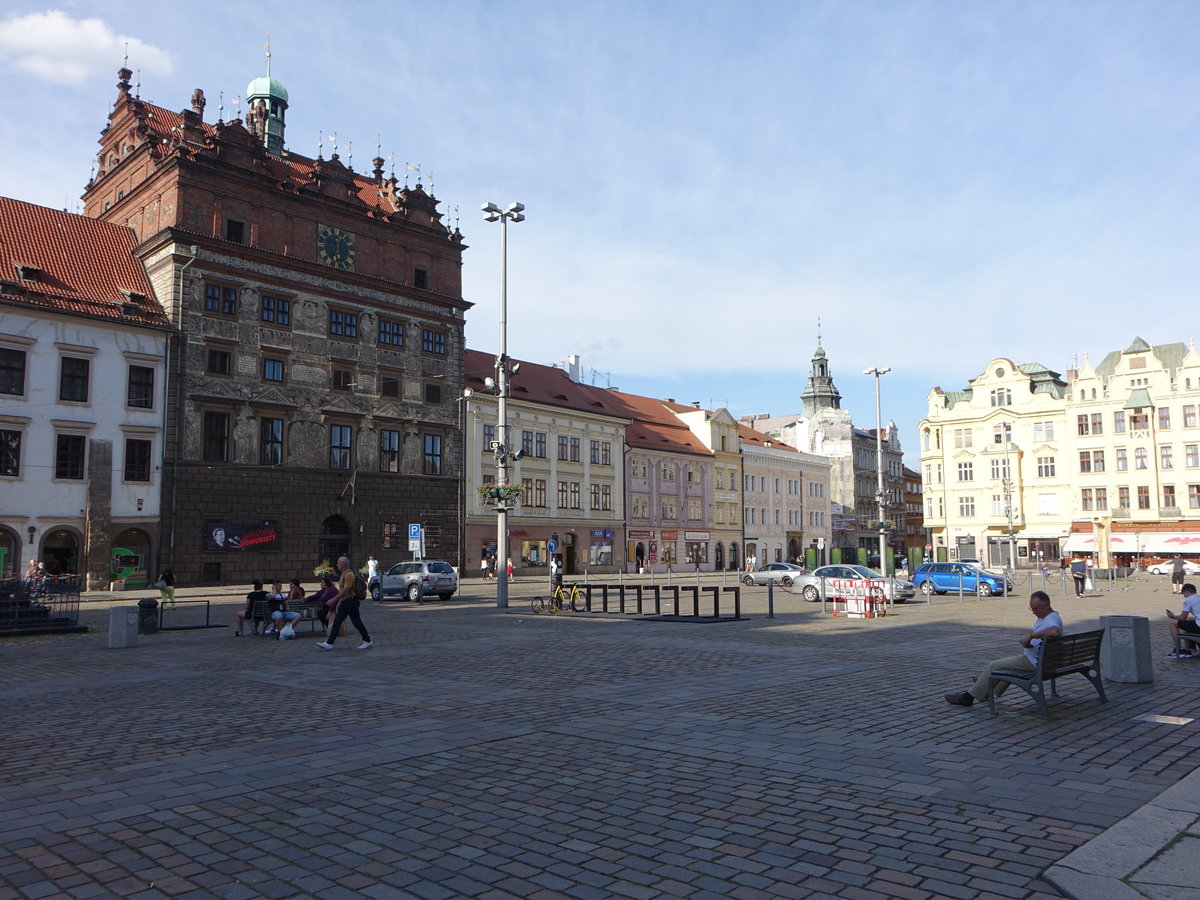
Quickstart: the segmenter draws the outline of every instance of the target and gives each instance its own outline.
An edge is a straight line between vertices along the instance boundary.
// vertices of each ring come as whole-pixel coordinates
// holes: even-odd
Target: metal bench
[[[1039,648],[1035,672],[1006,671],[1000,670],[990,673],[988,690],[991,714],[996,714],[994,686],[1002,682],[1021,688],[1035,700],[1043,717],[1050,718],[1045,695],[1045,682],[1050,680],[1052,697],[1058,697],[1056,679],[1071,674],[1080,674],[1089,680],[1096,689],[1101,701],[1106,702],[1107,698],[1103,686],[1100,668],[1100,654],[1104,633],[1104,629],[1043,639]]]

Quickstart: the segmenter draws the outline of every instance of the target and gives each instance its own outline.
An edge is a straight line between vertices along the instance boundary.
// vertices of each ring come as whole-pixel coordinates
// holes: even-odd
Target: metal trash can
[[[1154,681],[1148,618],[1139,616],[1110,615],[1100,617],[1100,621],[1106,631],[1101,651],[1101,666],[1103,677],[1109,681],[1123,683],[1146,683]]]
[[[139,599],[137,606],[139,613],[139,633],[144,634],[156,634],[159,629],[159,620],[158,611],[159,601],[151,597]]]
[[[138,643],[138,633],[140,614],[140,609],[135,606],[110,607],[108,639],[108,648],[123,648],[136,647]]]

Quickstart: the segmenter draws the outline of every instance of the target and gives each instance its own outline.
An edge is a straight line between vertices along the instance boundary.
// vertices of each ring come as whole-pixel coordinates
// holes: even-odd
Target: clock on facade
[[[353,271],[355,267],[355,234],[337,227],[319,223],[317,230],[317,261],[342,270]]]

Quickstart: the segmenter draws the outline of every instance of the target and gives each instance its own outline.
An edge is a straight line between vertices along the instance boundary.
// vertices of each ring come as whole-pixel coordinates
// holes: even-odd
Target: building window
[[[1188,484],[1189,504],[1189,508],[1194,509],[1200,509],[1200,484]]]
[[[532,456],[534,451],[534,435],[532,431],[522,431],[522,451],[525,456]]]
[[[973,481],[973,463],[969,462],[961,462],[957,464],[958,476],[958,481]]]
[[[545,479],[536,479],[534,482],[534,490],[533,505],[541,508],[545,508],[547,504],[547,483]]]
[[[576,462],[580,462],[580,448],[581,442],[578,437],[570,437],[570,461]]]
[[[284,382],[284,364],[283,360],[274,358],[264,358],[262,362],[263,370],[263,379],[267,381],[280,382]]]
[[[21,432],[14,430],[0,430],[0,476],[16,477],[20,476],[20,464]]]
[[[432,404],[441,404],[441,385],[427,382],[424,386],[425,402]]]
[[[236,316],[237,312],[237,288],[229,287],[213,284],[205,284],[205,311],[231,317]]]
[[[1012,402],[1011,390],[1007,388],[998,388],[992,390],[990,394],[990,404],[994,407],[1010,406]]]
[[[1135,469],[1143,470],[1148,468],[1148,456],[1145,448],[1140,447],[1135,449]]]
[[[607,511],[612,510],[611,489],[611,485],[606,484],[601,486],[601,509]]]
[[[1124,487],[1118,487],[1118,509],[1130,509],[1130,494],[1128,486]]]
[[[1136,411],[1130,415],[1130,429],[1134,431],[1145,431],[1149,429],[1149,414],[1142,412]]]
[[[589,489],[590,497],[590,507],[592,511],[600,511],[600,486],[597,484],[592,484]]]
[[[581,491],[579,482],[569,482],[570,496],[570,501],[569,508],[574,509],[580,509],[580,499]]]
[[[78,402],[87,402],[88,397],[90,366],[90,360],[73,357],[63,357],[61,363],[59,400],[63,401]]]
[[[1158,409],[1158,428],[1161,430],[1169,430],[1171,427],[1170,407],[1162,407]]]
[[[404,339],[405,327],[402,323],[385,319],[380,319],[379,323],[378,344],[396,347],[404,347]]]
[[[1003,480],[1010,478],[1010,466],[1008,461],[1004,459],[993,459],[991,462],[991,476],[993,480]]]
[[[1197,422],[1196,409],[1196,405],[1186,405],[1182,407],[1183,419],[1183,426],[1186,428],[1196,427]]]
[[[149,482],[151,473],[151,461],[152,441],[140,439],[127,439],[125,443],[125,453],[124,480],[128,482]]]
[[[1194,444],[1189,444],[1185,446],[1185,462],[1187,467],[1192,468],[1200,466],[1200,445]]]
[[[445,332],[439,331],[432,329],[422,329],[422,351],[439,355],[446,355],[447,349],[447,336]]]
[[[283,464],[283,419],[266,417],[260,420],[260,464],[272,466]]]
[[[226,219],[226,240],[232,242],[241,244],[245,242],[245,223],[241,221],[230,219]]]
[[[646,495],[636,494],[631,497],[632,516],[635,518],[649,518],[649,499]]]
[[[1092,471],[1092,456],[1090,451],[1081,451],[1079,454],[1079,471],[1082,473],[1088,473]]]
[[[401,384],[401,380],[399,374],[391,372],[380,372],[379,379],[379,393],[381,397],[399,398],[401,392],[400,388]]]
[[[676,481],[676,476],[674,464],[668,461],[663,461],[660,466],[660,476],[662,481]]]
[[[1055,457],[1039,457],[1037,460],[1037,471],[1038,477],[1053,477],[1055,474]]]
[[[1150,509],[1150,495],[1148,486],[1137,486],[1137,508],[1140,510],[1146,510]]]
[[[603,441],[605,442],[601,442],[601,456],[600,465],[612,466],[612,449],[611,442]]]
[[[1173,447],[1170,445],[1160,445],[1160,469],[1166,469],[1173,468]]]
[[[1115,450],[1116,458],[1116,471],[1128,471],[1128,462],[1127,451],[1123,448]]]
[[[1114,411],[1114,433],[1124,433],[1126,430],[1126,413],[1122,410]]]
[[[1106,511],[1108,508],[1107,493],[1107,488],[1095,488],[1096,511]]]
[[[329,314],[329,334],[349,339],[358,339],[358,314],[342,310],[330,309]]]
[[[493,446],[496,441],[496,426],[492,424],[483,424],[483,430],[482,451],[486,453],[493,451]]]
[[[380,433],[380,471],[396,473],[400,472],[400,432],[396,430],[382,429]]]
[[[420,267],[413,267],[413,287],[420,289],[429,289],[429,275],[428,270]]]
[[[630,473],[631,477],[642,478],[648,477],[648,462],[643,459],[632,459],[630,462]]]
[[[1105,472],[1105,453],[1101,450],[1094,450],[1092,454],[1093,472]]]
[[[569,495],[568,486],[568,482],[559,480],[557,485],[558,503],[557,502],[558,508],[563,509],[567,508]]]
[[[1163,498],[1162,507],[1172,508],[1176,507],[1176,493],[1174,485],[1164,485],[1162,488]]]
[[[434,434],[427,434],[423,436],[424,458],[424,472],[428,475],[442,475],[442,436]]]
[[[973,447],[973,434],[971,429],[967,428],[957,428],[953,430],[953,446],[957,449]]]
[[[227,413],[211,412],[205,412],[203,422],[203,457],[204,461],[227,462],[229,458],[230,417]]]
[[[329,465],[331,469],[344,470],[351,470],[352,450],[352,437],[351,426],[335,424],[330,426],[329,435]]]
[[[660,504],[661,520],[672,521],[677,518],[676,509],[676,502],[674,498],[661,498]]]
[[[959,517],[974,517],[975,513],[975,503],[973,497],[968,496],[958,498],[959,512]]]
[[[589,460],[591,464],[598,465],[600,461],[600,449],[598,440],[591,440],[589,450]]]
[[[290,300],[262,294],[260,301],[260,318],[262,322],[282,327],[290,327]]]
[[[540,433],[535,433],[534,457],[544,459],[547,455],[547,434],[538,432]]]
[[[84,469],[86,438],[82,435],[65,435],[61,434],[57,436],[56,453],[56,465],[55,478],[62,479],[81,480],[84,476]]]
[[[695,498],[689,498],[687,501],[687,519],[690,521],[702,521],[703,516],[702,505],[702,501]]]
[[[334,391],[352,392],[355,386],[353,371],[346,369],[333,369],[331,373],[331,386]]]
[[[1086,414],[1079,414],[1077,417],[1077,431],[1078,435],[1089,435],[1089,416]]]
[[[1091,433],[1094,435],[1098,435],[1103,433],[1103,413],[1091,413]]]
[[[1050,442],[1054,440],[1054,422],[1052,421],[1034,423],[1034,436],[1035,442]]]
[[[1081,490],[1081,509],[1084,511],[1089,511],[1093,510],[1093,490],[1085,488]]]
[[[0,393],[14,395],[24,395],[26,356],[25,351],[8,348],[0,348]]]
[[[210,374],[223,375],[229,375],[231,371],[231,352],[224,350],[209,348],[207,356],[207,371]]]
[[[153,408],[154,382],[154,370],[148,367],[131,365],[128,373],[127,396],[128,406],[138,408]]]
[[[558,459],[561,461],[566,461],[569,457],[569,445],[568,438],[564,435],[560,435],[558,438]]]

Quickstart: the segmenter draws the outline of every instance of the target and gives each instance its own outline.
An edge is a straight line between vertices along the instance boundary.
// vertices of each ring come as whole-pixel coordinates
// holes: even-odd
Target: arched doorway
[[[20,557],[21,543],[20,539],[16,533],[6,527],[0,526],[0,578],[12,578],[22,574],[19,570],[21,561]]]
[[[324,521],[319,541],[318,556],[319,560],[327,561],[336,568],[337,559],[342,556],[350,556],[351,545],[350,536],[350,526],[342,516],[331,516]]]
[[[139,528],[130,528],[123,531],[117,536],[110,554],[110,580],[123,580],[125,586],[143,586],[150,583],[149,577],[151,564],[151,543],[149,535]]]
[[[739,545],[735,542],[731,542],[730,547],[730,551],[729,568],[732,570],[737,570],[741,567],[741,562],[739,551]]]
[[[718,542],[715,545],[715,571],[719,571],[724,569],[724,547],[722,543]]]
[[[40,560],[44,563],[48,575],[79,574],[79,556],[80,538],[74,531],[66,528],[56,528],[47,535],[43,542],[40,556]]]

